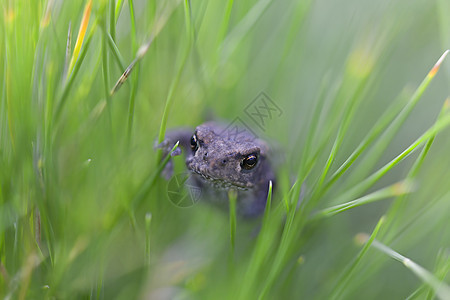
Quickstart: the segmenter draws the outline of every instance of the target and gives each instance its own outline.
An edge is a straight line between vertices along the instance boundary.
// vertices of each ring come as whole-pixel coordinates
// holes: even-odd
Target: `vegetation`
[[[138,298],[161,299],[385,299],[450,299],[450,160],[449,63],[445,59],[450,43],[450,3],[444,0],[358,1],[354,0],[252,1],[37,0],[33,1],[1,0],[0,10],[0,296],[7,299],[129,299]],[[168,160],[152,147],[163,140],[167,128],[197,125],[211,118],[242,122],[274,144],[278,181],[270,191],[265,214],[258,220],[245,220],[235,217],[236,194],[230,191],[230,214],[202,202],[184,209],[171,204],[167,195],[167,182],[159,175]],[[258,107],[263,116],[249,113],[262,97],[280,110]],[[183,172],[183,157],[175,157],[176,172]]]

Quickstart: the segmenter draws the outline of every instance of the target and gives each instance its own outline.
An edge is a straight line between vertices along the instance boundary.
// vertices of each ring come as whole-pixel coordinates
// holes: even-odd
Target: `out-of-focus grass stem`
[[[179,65],[178,69],[172,82],[169,88],[168,95],[167,95],[162,117],[158,138],[158,143],[163,142],[165,134],[167,123],[168,116],[172,103],[173,99],[173,95],[177,87],[182,73],[191,51],[192,43],[192,29],[187,27],[187,33],[188,39],[184,50],[181,55],[182,55],[181,61]],[[189,19],[185,21],[187,25],[191,26],[192,22],[190,19],[189,4],[188,0],[185,0],[185,17]],[[158,150],[157,160],[160,160],[162,152]]]
[[[376,237],[381,227],[385,220],[384,216],[379,219],[379,220],[375,228],[370,236],[365,243],[363,247],[358,254],[351,263],[345,269],[339,278],[338,281],[334,287],[331,295],[331,299],[335,300],[340,298],[350,278],[358,266],[372,244]]]
[[[427,270],[410,259],[406,257],[395,251],[389,247],[381,243],[374,239],[372,246],[379,250],[390,257],[400,262],[407,268],[411,271],[425,283],[431,287],[436,294],[440,299],[450,299],[450,287],[444,282],[438,279],[431,273]],[[366,241],[367,237],[366,236],[362,236],[361,239]]]
[[[132,84],[129,103],[128,114],[127,129],[127,133],[128,145],[130,145],[130,142],[132,131],[134,116],[136,95],[139,81],[139,64],[132,79]],[[134,7],[133,0],[128,0],[129,8],[131,28],[132,48],[134,52],[137,51],[136,34],[136,27],[135,20]]]
[[[110,0],[110,8],[109,17],[110,17],[109,21],[110,33],[112,40],[115,41],[116,31],[116,24],[115,11],[116,7],[115,4],[115,0]]]

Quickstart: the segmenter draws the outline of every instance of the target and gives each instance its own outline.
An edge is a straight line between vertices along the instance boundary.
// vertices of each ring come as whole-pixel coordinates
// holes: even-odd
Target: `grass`
[[[269,0],[216,2],[119,0],[43,1],[26,2],[7,0],[0,3],[0,279],[0,297],[8,299],[86,298],[91,299],[173,298],[273,299],[278,298],[333,299],[426,298],[449,299],[450,198],[448,140],[450,123],[448,85],[449,14],[447,1],[381,1],[375,6],[371,1],[291,1],[282,7]],[[276,155],[271,155],[278,179],[270,188],[266,210],[259,220],[249,221],[236,217],[236,193],[229,192],[229,213],[202,203],[181,209],[167,200],[167,182],[159,176],[170,157],[152,148],[174,126],[196,126],[212,116],[217,119],[245,121],[259,136],[271,142]],[[271,116],[263,130],[243,111],[262,90],[283,110],[282,116]],[[183,172],[182,158],[175,157],[175,172]]]

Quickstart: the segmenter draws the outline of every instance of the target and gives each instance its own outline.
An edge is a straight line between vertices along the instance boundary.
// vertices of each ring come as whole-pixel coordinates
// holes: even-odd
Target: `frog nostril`
[[[208,154],[206,151],[203,155],[203,159],[206,160],[208,155]]]

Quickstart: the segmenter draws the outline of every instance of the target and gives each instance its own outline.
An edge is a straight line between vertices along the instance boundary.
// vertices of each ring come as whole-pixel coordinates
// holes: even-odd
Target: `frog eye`
[[[241,167],[247,170],[249,170],[255,167],[257,163],[258,159],[257,155],[255,154],[251,154],[247,156],[242,160]]]
[[[195,151],[198,149],[198,140],[195,134],[191,137],[190,142],[191,148],[194,152]]]

